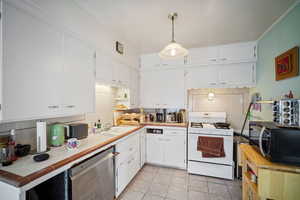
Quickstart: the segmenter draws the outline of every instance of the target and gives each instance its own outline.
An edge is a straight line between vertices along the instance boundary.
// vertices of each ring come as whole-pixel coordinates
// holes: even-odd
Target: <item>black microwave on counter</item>
[[[285,128],[277,127],[274,122],[251,121],[249,125],[250,130],[249,131],[249,140],[250,144],[255,146],[261,153],[265,157],[269,159],[270,161],[285,164],[300,165],[300,129]]]

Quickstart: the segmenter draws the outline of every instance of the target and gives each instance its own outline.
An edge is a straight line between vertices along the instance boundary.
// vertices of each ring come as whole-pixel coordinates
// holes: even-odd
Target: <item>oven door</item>
[[[188,160],[193,161],[197,161],[210,163],[214,163],[228,165],[233,165],[233,136],[213,135],[199,134],[195,134],[189,133],[188,138]],[[215,158],[204,158],[201,151],[197,151],[197,144],[198,138],[199,136],[216,137],[223,137],[224,139],[224,147],[225,157]]]

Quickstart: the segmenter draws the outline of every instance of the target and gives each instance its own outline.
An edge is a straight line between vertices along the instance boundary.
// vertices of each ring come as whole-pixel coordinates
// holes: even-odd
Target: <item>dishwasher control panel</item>
[[[163,129],[151,128],[147,128],[146,131],[147,134],[163,134]]]

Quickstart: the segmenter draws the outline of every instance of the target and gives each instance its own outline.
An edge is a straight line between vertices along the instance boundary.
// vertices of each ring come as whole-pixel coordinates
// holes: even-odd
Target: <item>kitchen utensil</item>
[[[51,146],[57,147],[58,146],[62,146],[64,144],[65,138],[65,125],[61,124],[54,124],[50,126],[50,141],[49,139]]]
[[[28,155],[31,149],[31,145],[27,144],[23,145],[21,144],[17,144],[16,147],[15,151],[16,155],[16,156],[20,157],[24,157],[24,156]]]

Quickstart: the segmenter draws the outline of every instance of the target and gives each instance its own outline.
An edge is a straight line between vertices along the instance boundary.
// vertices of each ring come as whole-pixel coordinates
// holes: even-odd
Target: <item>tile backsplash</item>
[[[36,122],[41,120],[28,120],[30,121],[25,121],[6,123],[0,124],[0,139],[2,138],[3,139],[7,137],[10,133],[10,129],[15,129],[16,136],[16,140],[17,144],[30,144],[32,150],[36,149]],[[41,121],[46,121],[48,126],[52,124],[57,122],[62,123],[69,123],[76,122],[85,121],[86,118],[85,115],[79,115],[77,116],[65,117],[46,119]]]

